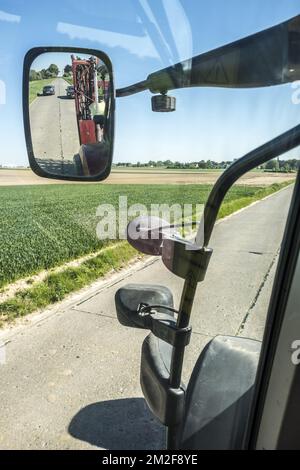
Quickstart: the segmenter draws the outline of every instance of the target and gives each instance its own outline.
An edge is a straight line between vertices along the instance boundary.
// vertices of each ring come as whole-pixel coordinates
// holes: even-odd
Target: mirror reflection
[[[112,102],[112,86],[109,68],[99,57],[84,54],[60,52],[48,52],[40,55],[34,60],[30,68],[29,85],[29,112],[33,152],[37,165],[50,175],[84,177],[99,176],[106,171],[111,162],[112,132],[113,127]]]

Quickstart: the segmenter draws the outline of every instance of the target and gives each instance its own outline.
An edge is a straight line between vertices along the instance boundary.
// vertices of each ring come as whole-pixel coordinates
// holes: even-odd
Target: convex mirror
[[[111,169],[114,131],[114,90],[111,61],[103,52],[86,49],[45,47],[31,49],[26,55],[24,65],[24,93],[23,97],[25,132],[31,168],[40,176],[50,177],[60,179],[83,180],[104,180],[109,174]]]

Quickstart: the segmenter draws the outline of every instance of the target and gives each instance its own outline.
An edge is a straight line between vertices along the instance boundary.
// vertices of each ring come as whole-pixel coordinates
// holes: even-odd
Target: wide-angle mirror
[[[113,144],[114,122],[114,92],[111,63],[106,55],[98,51],[83,49],[57,48],[36,48],[29,51],[25,58],[24,71],[24,114],[25,130],[30,163],[32,169],[41,176],[63,179],[86,180],[103,180],[109,175],[111,168]]]

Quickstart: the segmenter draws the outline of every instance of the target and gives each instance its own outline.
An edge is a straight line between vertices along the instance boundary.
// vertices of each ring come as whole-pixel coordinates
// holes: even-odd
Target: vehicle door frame
[[[249,449],[279,449],[300,448],[299,432],[300,420],[300,400],[295,398],[300,396],[300,366],[292,364],[292,341],[291,349],[287,351],[286,335],[291,333],[290,324],[292,317],[295,325],[295,316],[291,307],[291,301],[297,301],[295,287],[297,283],[297,269],[299,273],[300,255],[300,171],[299,169],[296,181],[284,235],[268,311],[260,358],[256,380],[254,397],[247,433],[245,447]],[[296,317],[299,327],[298,332],[294,330],[295,338],[298,334],[300,340],[300,313]],[[287,353],[290,361],[287,365]],[[298,445],[295,441],[298,435]],[[281,383],[282,387],[277,386]],[[282,394],[285,385],[284,394]]]

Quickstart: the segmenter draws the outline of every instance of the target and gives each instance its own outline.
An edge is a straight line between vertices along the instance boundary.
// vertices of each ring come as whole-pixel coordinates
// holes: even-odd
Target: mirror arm
[[[300,72],[299,54],[300,48],[300,14],[285,22],[205,53],[196,56],[150,74],[145,81],[117,90],[117,97],[128,96],[149,89],[152,94],[165,93],[170,90],[192,87],[256,88],[287,84],[300,78]]]
[[[139,93],[145,91],[149,89],[148,81],[146,80],[142,81],[127,87],[121,88],[116,90],[116,97],[124,97]]]

